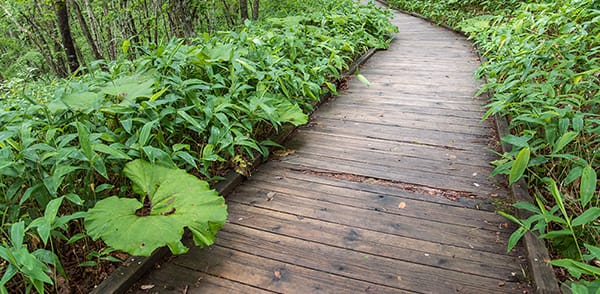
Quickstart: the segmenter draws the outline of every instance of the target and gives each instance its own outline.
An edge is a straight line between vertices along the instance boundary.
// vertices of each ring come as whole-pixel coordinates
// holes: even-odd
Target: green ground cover
[[[506,174],[511,185],[524,176],[536,203],[516,203],[516,207],[531,212],[532,216],[526,219],[518,219],[508,214],[503,214],[520,225],[508,243],[509,251],[528,229],[536,232],[549,243],[554,259],[551,263],[559,273],[564,269],[569,275],[558,275],[577,293],[597,293],[599,288],[600,268],[599,228],[600,200],[597,182],[597,173],[600,169],[600,119],[600,2],[591,0],[541,1],[462,1],[458,0],[424,1],[390,0],[390,4],[401,9],[417,12],[439,23],[447,24],[465,32],[476,44],[486,60],[477,73],[488,80],[481,90],[492,93],[486,117],[496,114],[509,118],[511,135],[501,139],[513,146],[512,151],[501,155],[501,159],[494,162],[497,167],[493,174]]]
[[[119,59],[113,62],[96,61],[87,68],[86,73],[68,78],[31,82],[15,79],[0,84],[0,208],[3,212],[0,256],[3,260],[0,293],[59,291],[59,286],[81,284],[81,267],[95,268],[107,261],[117,261],[115,249],[141,255],[150,254],[155,248],[166,245],[176,254],[188,250],[179,242],[184,227],[191,229],[197,246],[211,244],[217,231],[226,219],[225,201],[200,180],[217,181],[224,169],[232,168],[243,171],[257,154],[268,156],[269,148],[277,144],[267,139],[285,124],[300,125],[306,123],[313,104],[325,93],[336,93],[333,82],[353,60],[371,48],[387,48],[389,35],[396,29],[389,22],[389,15],[372,5],[362,6],[352,1],[313,0],[297,4],[292,1],[259,22],[248,21],[238,29],[132,48],[124,41]],[[150,234],[147,226],[154,226],[170,234]],[[202,217],[191,217],[190,206],[205,212]],[[291,11],[305,11],[306,5],[320,8],[296,15]],[[95,239],[105,240],[107,246]]]

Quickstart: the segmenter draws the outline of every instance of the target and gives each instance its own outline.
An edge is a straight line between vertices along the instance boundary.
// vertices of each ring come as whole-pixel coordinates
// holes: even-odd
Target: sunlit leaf
[[[141,208],[145,205],[136,199],[112,197],[99,201],[94,208],[90,209],[85,219],[85,225],[89,235],[96,239],[101,238],[111,247],[135,255],[148,256],[156,249],[163,246],[168,246],[176,254],[184,253],[188,249],[180,242],[185,226],[192,231],[195,243],[199,246],[211,245],[214,241],[216,232],[225,222],[227,215],[224,199],[218,195],[216,191],[210,189],[207,183],[198,179],[182,170],[166,168],[140,160],[136,160],[126,165],[124,173],[134,184],[134,191],[143,197],[148,197],[150,207]]]
[[[513,163],[509,175],[509,183],[512,184],[516,182],[521,178],[525,171],[529,162],[530,154],[530,147],[526,147],[521,149]]]

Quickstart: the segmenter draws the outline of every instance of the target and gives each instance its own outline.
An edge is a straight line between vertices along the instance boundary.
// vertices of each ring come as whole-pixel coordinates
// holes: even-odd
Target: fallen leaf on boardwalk
[[[143,285],[139,288],[142,290],[149,290],[154,288],[156,286],[152,284],[148,284],[150,285]]]
[[[406,203],[404,202],[400,202],[398,206],[398,208],[403,209],[406,207]]]
[[[275,270],[277,271],[274,271],[274,277],[278,280],[280,280],[282,276],[281,277],[281,272],[279,270]]]
[[[473,183],[473,184],[475,187],[479,187],[481,186],[477,183]]]
[[[400,275],[397,275],[397,279],[398,281],[402,281],[402,279]]]
[[[296,151],[297,150],[289,149],[281,149],[273,152],[274,155],[278,157],[283,157],[294,154]]]
[[[276,194],[276,192],[270,192],[268,193],[267,194],[267,199],[265,200],[269,201],[272,201],[274,197]]]
[[[477,172],[475,172],[471,175],[474,177],[477,176]]]
[[[498,283],[498,286],[501,287],[505,286],[505,282],[502,281]]]
[[[370,184],[377,184],[377,180],[372,178],[368,178],[364,180],[363,183]]]

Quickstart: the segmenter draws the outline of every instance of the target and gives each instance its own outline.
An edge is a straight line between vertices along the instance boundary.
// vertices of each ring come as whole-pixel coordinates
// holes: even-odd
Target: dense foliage
[[[60,262],[69,256],[81,265],[94,266],[104,260],[113,260],[110,247],[95,251],[83,227],[83,220],[95,238],[105,238],[108,244],[133,253],[149,254],[153,249],[129,248],[108,232],[119,226],[108,221],[105,227],[98,224],[107,218],[105,209],[122,203],[131,209],[122,213],[131,223],[152,215],[157,218],[142,220],[149,223],[173,222],[177,233],[185,227],[192,229],[197,244],[209,244],[223,219],[215,200],[208,201],[215,207],[214,218],[208,222],[186,217],[187,210],[174,207],[178,203],[197,205],[192,198],[164,200],[158,186],[186,181],[199,187],[191,190],[191,194],[203,194],[207,186],[182,176],[154,176],[171,172],[138,167],[149,165],[179,173],[178,168],[208,180],[217,180],[223,169],[232,167],[243,172],[256,154],[268,155],[268,147],[276,145],[267,138],[286,124],[300,125],[307,121],[307,113],[323,94],[336,91],[333,80],[340,78],[341,71],[370,47],[386,48],[389,34],[396,29],[389,23],[389,15],[372,5],[362,6],[352,1],[311,0],[304,3],[281,2],[282,10],[299,11],[306,5],[318,7],[305,14],[291,15],[287,12],[272,12],[274,16],[258,22],[247,21],[237,29],[144,46],[132,46],[126,42],[121,45],[119,58],[112,62],[96,61],[89,64],[87,73],[61,80],[27,82],[22,79],[10,79],[0,85],[0,208],[3,212],[0,253],[3,276],[0,282],[0,292],[14,292],[34,288],[40,292],[70,277]],[[151,241],[158,246],[166,244],[177,254],[186,251],[177,240],[180,235]],[[125,166],[133,166],[125,174],[134,183],[133,187],[123,175]],[[135,194],[139,200],[120,201]]]
[[[125,43],[137,46],[166,42],[174,37],[182,38],[193,37],[199,32],[215,32],[219,30],[227,30],[238,26],[250,18],[256,20],[263,5],[267,7],[270,1],[248,0],[213,0],[209,1],[187,0],[174,1],[162,0],[114,0],[96,1],[88,0],[16,1],[0,0],[0,49],[0,79],[17,77],[37,79],[50,74],[57,76],[65,76],[70,72],[76,71],[79,65],[87,66],[96,59],[114,60],[118,58],[120,46]]]
[[[536,203],[516,203],[516,207],[529,211],[533,216],[523,220],[506,215],[521,226],[512,236],[509,245],[509,250],[527,230],[537,231],[541,237],[548,240],[556,259],[551,264],[566,269],[574,279],[596,280],[592,282],[573,283],[572,289],[584,294],[587,286],[593,294],[599,288],[600,230],[598,219],[600,215],[600,201],[597,182],[597,172],[600,168],[600,135],[599,120],[600,108],[600,13],[598,0],[536,1],[487,1],[478,2],[453,0],[441,1],[414,1],[392,0],[393,5],[416,11],[437,21],[452,25],[469,34],[476,42],[481,52],[487,59],[478,72],[488,80],[482,91],[489,90],[493,94],[486,115],[499,114],[509,117],[511,135],[501,139],[513,146],[513,150],[496,162],[495,174],[508,174],[511,185],[525,174]]]

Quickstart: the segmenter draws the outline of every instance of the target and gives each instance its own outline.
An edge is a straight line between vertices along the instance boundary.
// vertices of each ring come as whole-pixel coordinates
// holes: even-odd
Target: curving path
[[[299,129],[286,144],[293,152],[269,161],[227,198],[230,211],[229,223],[220,231],[216,246],[205,249],[192,249],[188,255],[175,257],[142,279],[139,285],[155,285],[150,291],[164,293],[256,293],[278,292],[289,293],[395,293],[412,292],[435,293],[523,293],[521,248],[506,255],[506,241],[514,228],[493,211],[508,193],[505,187],[499,187],[488,178],[495,131],[489,122],[480,120],[485,99],[474,96],[479,84],[472,76],[479,63],[470,43],[463,37],[417,18],[397,13],[394,22],[401,28],[389,50],[376,53],[360,70],[372,84],[369,88],[355,80],[349,81],[347,90],[314,113],[311,123]]]

